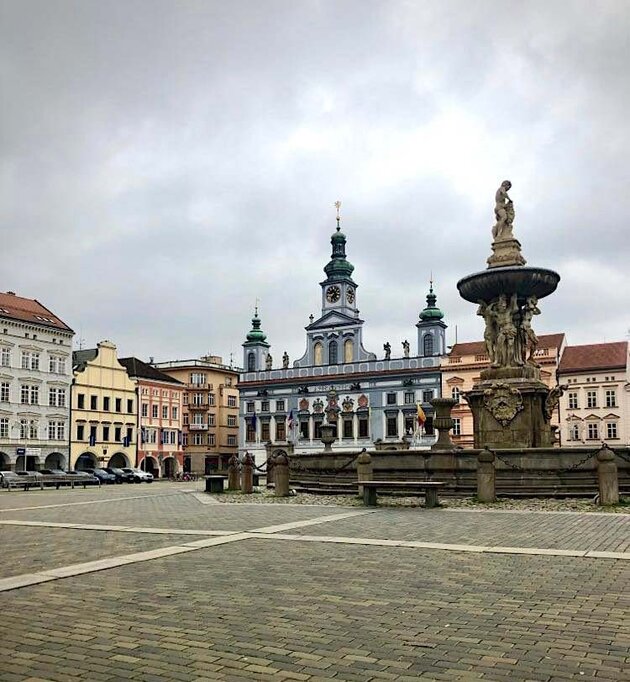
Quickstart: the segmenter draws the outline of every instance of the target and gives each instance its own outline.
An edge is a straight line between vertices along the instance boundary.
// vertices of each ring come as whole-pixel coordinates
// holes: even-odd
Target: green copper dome
[[[346,241],[346,235],[340,231],[339,224],[336,231],[331,237],[332,251],[330,262],[325,266],[324,270],[329,279],[351,278],[352,273],[355,267],[347,260],[345,251]]]
[[[427,302],[427,306],[421,312],[419,317],[421,321],[426,321],[441,320],[444,318],[444,314],[436,305],[437,298],[433,291],[433,286],[431,281],[429,293],[426,298]]]
[[[261,329],[261,322],[256,309],[255,315],[252,319],[252,330],[248,333],[246,338],[247,342],[264,342],[266,339],[266,335]]]

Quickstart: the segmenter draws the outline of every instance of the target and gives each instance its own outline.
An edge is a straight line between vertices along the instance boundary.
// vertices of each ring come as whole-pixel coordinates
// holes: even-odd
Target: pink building
[[[185,385],[148,364],[134,357],[119,359],[122,365],[126,367],[129,377],[137,383],[138,402],[138,440],[136,465],[158,477],[172,477],[183,470],[182,419],[182,405]]]

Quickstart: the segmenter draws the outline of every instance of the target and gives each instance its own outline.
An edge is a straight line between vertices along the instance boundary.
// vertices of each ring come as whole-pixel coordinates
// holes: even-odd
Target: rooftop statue
[[[512,231],[515,214],[512,201],[507,192],[513,187],[509,179],[502,182],[495,195],[495,213],[496,223],[492,230],[493,239],[512,238]]]

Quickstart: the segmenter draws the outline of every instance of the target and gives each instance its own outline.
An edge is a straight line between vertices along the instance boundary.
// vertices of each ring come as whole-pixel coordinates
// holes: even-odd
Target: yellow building
[[[198,359],[153,363],[154,367],[183,383],[185,387],[182,412],[183,424],[184,470],[200,474],[210,474],[214,471],[226,469],[231,456],[238,453],[238,436],[239,394],[237,386],[239,370],[223,364],[221,356],[205,356]]]
[[[447,357],[442,359],[442,396],[458,400],[452,411],[453,425],[452,440],[456,445],[466,448],[472,448],[474,444],[473,418],[470,408],[462,395],[471,389],[480,379],[480,372],[490,366],[489,358],[486,352],[484,342],[456,343]],[[548,387],[557,386],[557,371],[565,341],[564,334],[541,335],[534,359],[541,365],[541,379]],[[551,421],[551,425],[559,426],[559,415],[557,412]]]
[[[71,467],[79,469],[105,467],[127,467],[136,465],[137,445],[137,401],[136,384],[128,376],[126,368],[119,363],[115,344],[109,341],[101,341],[95,349],[75,351],[73,355],[73,381],[71,403]]]

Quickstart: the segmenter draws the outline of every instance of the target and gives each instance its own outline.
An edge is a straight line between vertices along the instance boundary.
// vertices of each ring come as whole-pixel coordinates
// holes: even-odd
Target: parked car
[[[118,468],[106,467],[105,471],[115,476],[115,482],[120,484],[124,482],[130,483],[134,482],[134,475],[127,472],[131,470],[125,470]]]
[[[153,475],[140,469],[134,468],[123,468],[123,471],[128,473],[133,476],[133,481],[137,483],[145,482],[149,483],[153,482],[154,478]]]
[[[116,483],[116,477],[114,474],[110,473],[104,469],[98,468],[90,468],[83,470],[86,472],[91,474],[100,480],[101,484],[112,484]]]

